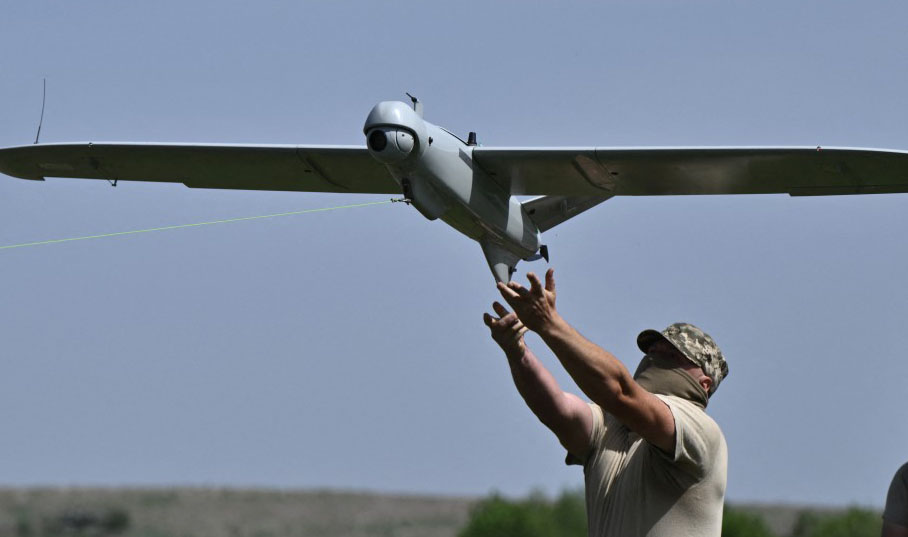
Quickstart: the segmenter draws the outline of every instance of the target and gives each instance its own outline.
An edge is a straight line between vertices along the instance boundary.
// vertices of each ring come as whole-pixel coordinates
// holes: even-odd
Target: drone
[[[105,179],[115,186],[118,181],[176,182],[195,188],[403,195],[399,200],[413,207],[428,220],[441,220],[478,243],[496,281],[508,282],[520,260],[549,259],[548,247],[542,243],[541,233],[615,196],[778,194],[805,196],[908,192],[908,151],[855,148],[797,147],[491,147],[479,146],[474,131],[465,140],[423,119],[423,103],[408,94],[411,102],[385,101],[374,105],[363,126],[366,146],[196,144],[93,142],[36,144],[0,148],[0,173],[28,180],[43,180],[47,177]]]

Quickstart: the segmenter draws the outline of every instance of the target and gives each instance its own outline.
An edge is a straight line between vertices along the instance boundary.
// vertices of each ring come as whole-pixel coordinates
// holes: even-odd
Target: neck
[[[692,402],[705,409],[708,403],[708,395],[706,391],[693,377],[670,360],[663,359],[656,355],[646,355],[641,362],[633,378],[644,388],[654,394],[669,395],[679,397]]]

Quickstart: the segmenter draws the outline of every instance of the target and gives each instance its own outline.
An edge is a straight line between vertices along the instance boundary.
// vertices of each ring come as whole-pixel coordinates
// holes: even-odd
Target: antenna
[[[423,117],[423,106],[421,102],[414,96],[407,92],[406,95],[410,98],[413,105],[413,108],[419,117]]]
[[[34,144],[38,144],[42,125],[43,125],[43,118],[45,109],[46,99],[46,77],[43,80],[43,86],[42,105],[40,118],[38,127],[36,137]]]

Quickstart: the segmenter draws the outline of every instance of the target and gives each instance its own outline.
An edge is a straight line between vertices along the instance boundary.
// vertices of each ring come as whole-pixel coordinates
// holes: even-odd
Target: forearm
[[[589,341],[559,316],[555,308],[555,289],[554,272],[551,268],[546,272],[545,285],[532,273],[526,274],[531,286],[529,290],[514,281],[498,284],[499,291],[513,308],[519,320],[528,329],[538,333],[553,352],[578,386],[592,401],[651,443],[668,452],[674,444],[675,436],[674,418],[669,407],[636,383],[624,365],[611,354]],[[580,417],[577,436],[558,435],[564,445],[574,454],[584,453],[592,428],[592,419],[588,412],[578,412],[573,415]],[[571,400],[565,396],[562,401]]]
[[[518,391],[528,406],[541,422],[558,434],[560,425],[569,413],[566,395],[559,386],[556,380],[530,349],[526,348],[521,356],[507,355],[513,381]]]
[[[613,355],[587,339],[560,317],[556,316],[539,333],[543,340],[550,348],[580,389],[593,401],[607,410],[612,410],[629,396],[632,389],[633,379],[626,367]]]

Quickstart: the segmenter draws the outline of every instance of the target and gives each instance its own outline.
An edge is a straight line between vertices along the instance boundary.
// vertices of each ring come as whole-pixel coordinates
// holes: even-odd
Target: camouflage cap
[[[719,347],[710,336],[694,325],[687,323],[674,323],[661,332],[652,329],[641,332],[637,338],[637,345],[645,354],[653,343],[661,339],[668,341],[692,362],[700,367],[713,382],[709,392],[711,396],[715,391],[721,382],[728,374],[728,366]]]

